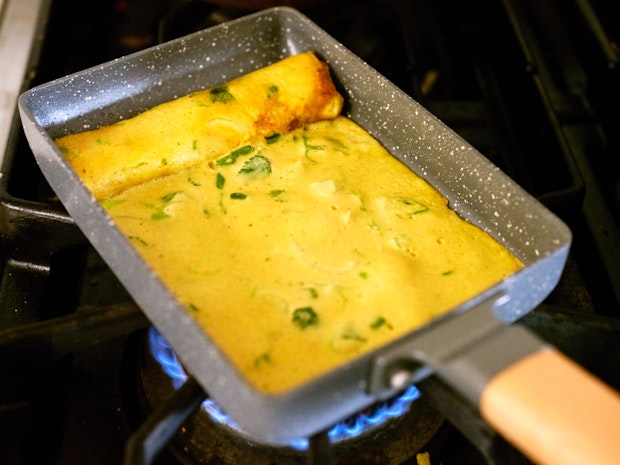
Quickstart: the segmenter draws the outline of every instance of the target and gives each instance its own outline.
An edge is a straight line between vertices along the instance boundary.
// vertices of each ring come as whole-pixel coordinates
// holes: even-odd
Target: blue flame
[[[356,437],[391,418],[396,418],[407,412],[410,406],[421,394],[415,386],[410,386],[404,393],[397,397],[383,402],[369,409],[336,425],[328,431],[328,436],[332,442]],[[187,377],[175,353],[165,338],[156,329],[151,328],[149,332],[149,347],[152,355],[161,365],[163,369],[171,378],[174,388],[178,389],[185,381]],[[224,424],[237,431],[243,433],[239,426],[213,401],[207,398],[202,406],[214,421]],[[288,445],[299,450],[306,450],[308,446],[308,439],[299,439],[288,443]]]

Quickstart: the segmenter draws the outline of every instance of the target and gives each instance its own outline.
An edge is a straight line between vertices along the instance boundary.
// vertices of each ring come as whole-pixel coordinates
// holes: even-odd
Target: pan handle
[[[441,379],[480,411],[485,420],[510,442],[540,465],[620,465],[620,394],[542,340],[521,324],[505,325],[495,317],[499,308],[509,300],[502,292],[485,299],[469,310],[429,328],[412,338],[392,347],[374,360],[368,385],[369,392],[378,397],[411,383],[415,383],[432,374]]]
[[[483,417],[502,435],[537,463],[541,465],[581,465],[585,464],[612,465],[620,464],[620,395],[612,389],[554,348],[544,347],[510,365],[498,373],[487,383],[482,392],[479,405]]]

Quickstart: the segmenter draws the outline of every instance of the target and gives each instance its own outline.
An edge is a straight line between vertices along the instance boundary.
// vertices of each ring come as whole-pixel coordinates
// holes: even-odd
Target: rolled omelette
[[[174,173],[199,161],[212,159],[235,148],[255,136],[267,136],[286,132],[312,122],[335,117],[341,112],[343,99],[336,89],[330,76],[328,67],[311,52],[293,56],[235,79],[225,84],[191,94],[155,107],[134,117],[105,127],[59,138],[55,142],[66,158],[97,199],[101,200],[148,180]]]

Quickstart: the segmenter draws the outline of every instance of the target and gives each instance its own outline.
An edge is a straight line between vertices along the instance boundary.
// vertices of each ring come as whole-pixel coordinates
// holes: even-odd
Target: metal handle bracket
[[[414,338],[407,338],[406,342],[396,343],[373,361],[368,386],[369,393],[380,398],[387,398],[410,384],[414,384],[433,374],[437,375],[455,388],[476,406],[479,394],[488,380],[501,369],[519,358],[541,347],[543,343],[525,329],[514,326],[506,326],[496,315],[501,307],[508,302],[509,296],[501,292],[480,299],[469,308],[455,315],[450,313],[425,327]]]

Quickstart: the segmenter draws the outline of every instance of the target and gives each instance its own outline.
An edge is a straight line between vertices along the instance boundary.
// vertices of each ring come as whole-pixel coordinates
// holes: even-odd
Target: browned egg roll
[[[212,159],[231,150],[255,136],[266,136],[286,132],[314,121],[333,118],[341,112],[343,100],[335,88],[327,66],[311,52],[293,56],[219,86],[191,94],[155,107],[130,119],[91,131],[70,135],[57,139],[56,143],[67,159],[97,199],[105,199],[130,187],[158,177],[174,173],[199,161]]]

